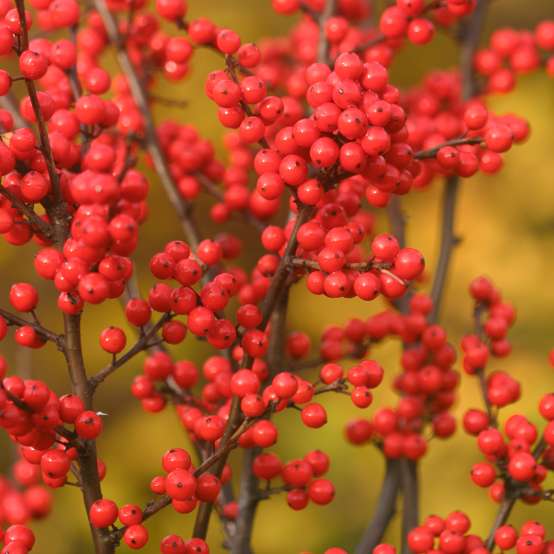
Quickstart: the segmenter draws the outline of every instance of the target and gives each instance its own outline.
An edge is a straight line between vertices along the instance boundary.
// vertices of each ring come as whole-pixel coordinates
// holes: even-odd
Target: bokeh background
[[[453,259],[442,316],[452,339],[457,340],[470,326],[471,306],[466,290],[469,279],[478,274],[490,275],[518,310],[518,321],[510,336],[514,346],[513,355],[490,366],[512,372],[524,385],[523,399],[505,411],[507,415],[521,410],[537,423],[536,406],[539,395],[554,389],[554,371],[547,362],[547,353],[554,344],[554,288],[551,284],[554,270],[554,81],[539,73],[520,79],[516,92],[492,99],[492,107],[499,113],[513,112],[527,117],[532,127],[531,139],[506,155],[505,170],[495,177],[478,176],[463,182],[456,227],[463,240]],[[372,447],[354,448],[343,441],[343,427],[348,420],[362,414],[340,395],[324,399],[330,416],[325,428],[309,432],[301,425],[297,413],[277,416],[284,428],[276,450],[285,460],[300,457],[313,448],[325,449],[332,457],[330,476],[337,488],[336,500],[327,507],[310,506],[300,513],[291,512],[282,496],[261,503],[254,538],[257,554],[294,554],[306,549],[319,554],[330,545],[352,548],[372,513],[383,472],[382,458]],[[96,408],[107,413],[105,431],[99,441],[99,450],[109,469],[103,485],[105,495],[119,503],[134,502],[141,504],[149,498],[148,483],[160,470],[160,454],[172,447],[188,445],[171,407],[156,415],[145,415],[128,390],[132,378],[140,369],[140,357],[115,375],[97,396]],[[475,532],[485,533],[489,529],[496,509],[486,492],[470,484],[469,466],[480,459],[474,441],[460,432],[447,442],[435,441],[421,465],[421,515],[463,509],[471,515]],[[174,118],[194,124],[202,134],[212,139],[223,157],[222,135],[213,106],[201,92],[206,73],[221,66],[219,57],[201,50],[194,59],[190,77],[177,84],[159,81],[158,94],[190,102],[185,109],[157,107],[156,118]],[[79,492],[71,486],[54,492],[55,505],[51,518],[33,525],[38,537],[36,554],[72,554],[92,552]],[[275,16],[268,0],[189,0],[191,18],[202,15],[239,31],[246,42],[285,33],[294,20]],[[329,300],[309,295],[301,284],[293,292],[290,305],[289,327],[307,331],[315,340],[326,324],[343,323],[350,317],[365,318],[384,307],[379,301]],[[403,202],[409,220],[408,242],[425,253],[429,268],[433,268],[437,246],[441,185],[438,181],[426,191],[412,194]],[[148,258],[169,240],[181,237],[177,221],[157,182],[152,175],[151,216],[140,232],[143,239],[136,258],[143,293],[151,285],[146,270]],[[34,276],[30,270],[34,246],[22,249],[0,245],[0,305],[7,305],[8,283],[31,279],[44,294],[39,314],[46,324],[60,330],[60,316],[55,312],[50,286]],[[392,68],[393,82],[404,87],[418,82],[428,67],[450,67],[456,63],[457,50],[449,38],[440,35],[429,47],[407,47]],[[15,351],[8,340],[1,347],[11,367],[48,381],[59,394],[69,391],[62,359],[51,345],[33,354]],[[553,0],[495,0],[492,4],[486,30],[501,26],[532,27],[540,19],[554,16]],[[125,326],[117,301],[85,311],[85,352],[89,372],[97,371],[109,360],[98,347],[97,335],[107,323]],[[170,532],[189,536],[194,515],[179,515],[168,509],[148,522],[151,540],[145,552],[158,552],[159,539]],[[554,529],[554,507],[547,503],[539,507],[516,506],[513,522],[536,516]],[[387,343],[375,348],[372,355],[386,367],[388,382],[398,369],[398,345]],[[476,383],[464,374],[456,411],[459,417],[468,406],[481,406]],[[175,352],[176,356],[201,362],[208,351],[190,336]],[[248,246],[244,260],[248,264],[260,247],[257,237],[247,234],[241,224],[233,224],[232,229],[243,236]],[[12,461],[12,451],[2,436],[0,444],[0,466],[7,471]],[[374,406],[394,401],[387,383],[376,390]],[[220,552],[221,536],[215,517],[209,539],[214,553]],[[398,523],[391,525],[387,540],[398,545]],[[207,218],[199,218],[203,232],[210,233],[211,226]],[[235,453],[232,464],[238,469],[240,461]]]

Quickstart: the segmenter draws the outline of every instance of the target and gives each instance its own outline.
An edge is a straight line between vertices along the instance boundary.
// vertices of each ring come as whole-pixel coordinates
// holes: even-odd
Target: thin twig
[[[386,464],[385,475],[382,486],[376,505],[376,509],[369,524],[355,550],[353,554],[366,554],[374,549],[381,541],[388,525],[395,513],[396,503],[400,482],[400,460],[387,459]]]
[[[58,346],[59,349],[63,349],[64,339],[63,335],[59,335],[44,327],[39,323],[35,321],[28,321],[12,313],[0,308],[0,316],[4,318],[9,325],[13,325],[18,327],[29,326],[33,328],[41,337],[54,343]]]
[[[419,524],[419,481],[417,473],[417,462],[406,459],[400,460],[400,483],[402,488],[403,502],[402,533],[402,554],[410,554],[411,551],[408,545],[407,540],[408,533]]]
[[[6,187],[0,186],[0,194],[7,198],[15,209],[20,212],[21,215],[26,217],[29,224],[34,231],[39,233],[45,238],[49,240],[53,238],[54,231],[51,225],[41,218],[35,211],[16,196]]]
[[[135,356],[149,348],[151,341],[166,322],[170,321],[173,317],[171,313],[165,313],[158,321],[157,323],[151,326],[127,352],[105,367],[89,379],[89,383],[93,390],[110,375],[125,364]]]
[[[439,316],[444,288],[453,249],[459,242],[454,233],[455,214],[460,180],[458,176],[447,177],[442,206],[442,225],[440,251],[431,292],[431,297],[433,301],[433,308],[430,318],[430,322],[436,322]],[[478,85],[473,68],[473,56],[478,46],[488,3],[488,0],[478,0],[477,5],[473,13],[467,20],[463,22],[460,31],[461,52],[460,57],[460,69],[462,81],[462,98],[467,100],[474,96],[478,89]]]
[[[440,144],[432,148],[425,150],[418,151],[414,154],[414,158],[419,160],[435,158],[439,151],[443,148],[450,146],[473,145],[481,144],[483,142],[483,138],[479,137],[462,137],[453,139]]]
[[[148,102],[148,98],[144,90],[141,82],[125,48],[125,42],[119,31],[117,23],[104,0],[94,0],[94,4],[103,21],[111,43],[115,47],[118,62],[125,75],[135,102],[144,120],[146,147],[152,159],[153,164],[160,179],[170,202],[178,216],[181,227],[187,240],[195,250],[200,242],[198,231],[192,217],[192,206],[179,195],[166,159],[159,142],[155,125]]]

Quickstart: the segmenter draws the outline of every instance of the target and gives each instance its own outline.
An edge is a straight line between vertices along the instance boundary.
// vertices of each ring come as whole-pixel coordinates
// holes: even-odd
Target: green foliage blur
[[[470,328],[471,304],[466,292],[469,279],[482,273],[491,277],[518,310],[518,321],[510,336],[515,350],[509,358],[493,362],[490,368],[507,370],[523,382],[524,398],[506,411],[506,416],[519,410],[541,426],[536,410],[538,397],[554,388],[554,371],[548,364],[547,353],[554,344],[554,293],[550,272],[554,270],[554,156],[554,83],[542,73],[520,79],[516,92],[492,100],[493,109],[500,113],[512,112],[527,117],[533,130],[530,140],[505,155],[505,169],[496,177],[479,176],[463,182],[456,229],[462,239],[451,268],[442,317],[453,341]],[[326,450],[332,458],[330,476],[337,488],[336,500],[327,507],[310,506],[301,513],[291,512],[282,496],[261,503],[253,540],[258,554],[295,554],[305,549],[318,553],[333,545],[352,548],[371,515],[384,469],[380,455],[371,447],[356,448],[343,441],[344,424],[362,413],[341,395],[325,399],[330,422],[320,430],[305,430],[296,413],[276,416],[282,430],[276,451],[286,460],[302,456],[314,447]],[[161,472],[160,459],[165,449],[189,444],[171,407],[157,415],[146,415],[128,392],[132,377],[140,370],[142,361],[139,357],[112,377],[97,395],[96,408],[108,414],[98,448],[109,469],[103,485],[104,494],[119,503],[143,503],[151,497],[147,486],[152,476]],[[480,458],[473,440],[459,432],[448,442],[434,441],[421,466],[422,516],[462,509],[471,515],[474,532],[487,533],[496,509],[485,492],[471,484],[468,468]],[[215,108],[202,92],[206,73],[221,66],[220,58],[203,50],[194,57],[189,78],[177,84],[158,80],[157,94],[189,102],[185,109],[156,107],[156,119],[174,118],[195,125],[203,135],[212,139],[222,157],[222,132],[215,115]],[[35,554],[72,554],[92,552],[80,494],[73,486],[54,492],[55,506],[49,519],[32,525],[38,537]],[[189,0],[191,18],[205,16],[239,31],[245,42],[285,33],[293,21],[273,14],[269,0]],[[289,327],[308,331],[315,341],[325,325],[344,322],[351,317],[365,318],[384,307],[379,301],[330,300],[308,295],[302,283],[293,292],[290,304]],[[142,241],[135,258],[144,294],[150,285],[147,269],[148,258],[170,240],[182,237],[177,221],[157,181],[151,176],[151,216],[141,230]],[[0,305],[6,306],[8,284],[19,280],[35,282],[45,298],[38,311],[45,325],[61,330],[61,317],[56,311],[50,284],[38,279],[31,268],[34,247],[14,248],[1,243],[0,250]],[[411,194],[404,204],[409,223],[408,243],[424,251],[429,269],[434,268],[442,182],[435,182],[427,191]],[[441,35],[429,47],[407,47],[392,67],[393,83],[405,86],[418,82],[429,67],[448,68],[456,64],[456,49],[451,39]],[[32,353],[16,351],[11,341],[5,341],[1,349],[13,368],[47,381],[60,394],[70,391],[62,357],[51,345]],[[540,19],[553,15],[552,0],[500,0],[493,2],[488,20],[489,28],[502,26],[531,27]],[[108,323],[125,327],[119,304],[115,301],[86,309],[84,343],[88,372],[94,373],[110,360],[98,347],[98,334]],[[189,537],[194,515],[178,515],[169,508],[148,522],[151,539],[144,552],[158,552],[159,539],[172,532]],[[398,370],[399,347],[389,342],[375,348],[371,355],[384,364],[388,382],[376,390],[374,407],[394,402],[388,385]],[[456,415],[460,417],[466,407],[481,406],[476,380],[463,375]],[[552,504],[535,507],[517,506],[512,519],[516,523],[532,516],[554,527]],[[209,350],[190,337],[174,351],[176,356],[201,362]],[[251,263],[260,247],[256,238],[241,223],[230,225],[245,241],[244,263]],[[209,539],[213,554],[223,552],[218,522],[214,517]],[[6,470],[11,465],[12,451],[3,437],[0,446],[0,466]],[[395,522],[386,538],[397,545],[399,529]],[[209,235],[214,229],[206,217],[199,219],[202,231]],[[240,455],[233,455],[233,465],[239,475]]]

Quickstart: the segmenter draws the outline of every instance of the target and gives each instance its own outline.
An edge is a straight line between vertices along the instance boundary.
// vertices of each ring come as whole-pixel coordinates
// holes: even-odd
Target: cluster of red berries
[[[359,20],[370,17],[370,6],[361,0],[339,1],[336,14],[328,18],[321,30],[310,15],[321,13],[324,7],[322,2],[315,0],[303,2],[299,0],[273,0],[273,7],[280,14],[291,15],[302,9],[309,14],[293,29],[292,36],[295,56],[304,63],[314,61],[317,56],[317,48],[321,32],[325,33],[333,58],[341,52],[359,50],[368,61],[371,60],[390,63],[395,51],[401,47],[406,37],[414,45],[425,45],[433,39],[435,32],[435,25],[449,27],[456,23],[459,19],[470,15],[476,6],[476,2],[472,0],[450,0],[443,2],[431,2],[426,4],[424,0],[397,0],[383,10],[378,19],[378,26],[363,30],[357,24]]]
[[[257,491],[263,498],[283,492],[291,509],[332,502],[336,490],[325,476],[331,461],[319,449],[284,464],[276,453],[264,451],[279,442],[279,412],[293,408],[308,429],[325,426],[328,414],[318,395],[332,391],[348,395],[355,407],[368,408],[386,370],[368,355],[370,346],[391,337],[402,341],[401,370],[392,383],[400,397],[395,407],[380,407],[368,418],[357,418],[346,427],[346,438],[353,444],[375,443],[388,459],[418,460],[426,453],[430,437],[447,438],[455,432],[456,353],[443,326],[435,324],[431,297],[411,290],[422,277],[425,263],[422,254],[388,233],[377,232],[374,208],[385,208],[394,197],[427,186],[434,177],[469,177],[477,172],[494,173],[502,167],[502,154],[529,136],[528,124],[517,116],[492,114],[484,97],[463,99],[462,76],[456,71],[431,72],[420,85],[405,93],[391,83],[388,68],[404,43],[426,44],[433,38],[436,25],[448,27],[474,13],[477,0],[397,0],[376,17],[376,25],[362,26],[371,9],[365,0],[337,0],[328,18],[324,0],[271,0],[277,14],[305,13],[287,37],[256,46],[206,18],[187,20],[187,0],[156,0],[151,9],[144,0],[109,0],[82,14],[77,0],[30,0],[33,12],[0,0],[0,56],[16,55],[19,74],[0,69],[0,96],[8,98],[0,112],[0,233],[10,245],[38,244],[33,266],[38,276],[52,282],[66,326],[64,336],[50,332],[38,319],[39,290],[30,282],[13,283],[8,302],[19,315],[1,310],[0,341],[12,325],[17,344],[35,349],[52,340],[70,359],[68,342],[84,306],[122,297],[131,278],[140,225],[147,219],[149,182],[135,166],[144,149],[182,217],[187,241],[172,240],[151,257],[149,268],[156,281],[145,298],[131,297],[125,304],[126,321],[139,332],[137,342],[124,354],[129,337],[121,327],[107,326],[99,336],[100,347],[112,356],[111,364],[90,379],[83,369],[80,393],[58,396],[42,381],[8,374],[5,360],[0,357],[0,424],[20,452],[9,480],[0,477],[1,554],[27,554],[35,543],[27,521],[48,515],[52,500],[48,488],[68,485],[70,471],[87,480],[82,468],[84,454],[93,460],[92,472],[102,481],[107,469],[91,447],[102,431],[101,413],[90,409],[93,390],[120,365],[146,350],[141,373],[133,378],[130,391],[148,413],[163,410],[170,400],[200,459],[196,468],[188,451],[176,447],[162,456],[163,475],[154,476],[149,488],[157,497],[145,508],[100,497],[86,506],[95,537],[138,550],[148,545],[147,517],[168,504],[179,513],[192,513],[200,503],[215,504],[226,521],[240,518],[240,500],[223,501],[222,487],[231,485],[232,469],[223,454],[236,447],[252,450],[252,474],[267,485]],[[499,426],[497,410],[519,399],[521,385],[504,371],[485,372],[489,356],[502,357],[511,353],[507,334],[516,314],[489,280],[480,277],[469,287],[475,303],[475,331],[462,340],[463,370],[482,379],[486,410],[468,410],[462,423],[487,459],[473,466],[470,478],[497,502],[517,498],[532,504],[547,496],[543,483],[554,466],[554,394],[543,396],[538,411],[548,422],[540,439],[536,424],[518,413]],[[279,363],[269,360],[275,324],[272,320],[275,282],[283,289],[304,279],[310,293],[335,298],[385,299],[401,307],[325,329],[320,339],[317,377],[300,377],[295,366],[309,365],[310,337],[299,330],[288,335]],[[171,120],[156,126],[147,108],[157,73],[174,82],[184,78],[199,46],[221,54],[225,67],[206,76],[205,91],[226,130],[227,164],[216,159],[214,146],[192,127]],[[532,33],[503,29],[492,34],[490,47],[475,54],[475,69],[488,80],[486,92],[505,92],[513,87],[516,75],[544,66],[554,75],[554,22],[545,20]],[[407,535],[411,551],[486,554],[492,544],[470,533],[470,519],[460,511],[443,518],[431,516]],[[263,252],[249,271],[229,264],[243,252],[242,241],[229,231],[204,240],[193,227],[190,205],[203,192],[216,198],[209,215],[219,225],[236,216],[258,229]],[[518,554],[549,554],[554,548],[541,524],[526,522],[519,531],[503,524],[494,531],[494,543],[503,550],[515,547]],[[218,352],[200,364],[175,357],[171,349],[190,336],[205,341]],[[168,535],[160,543],[161,554],[210,554],[205,540]],[[129,74],[111,74],[103,64],[112,46]],[[8,109],[17,80],[28,88],[16,114]],[[76,30],[71,40],[46,33],[72,27]],[[395,554],[395,548],[381,543],[372,554]],[[276,220],[284,209],[290,215],[284,223]],[[346,357],[356,361],[346,370],[342,362]],[[324,554],[346,554],[335,546]],[[47,36],[26,38],[37,29]]]
[[[546,20],[539,23],[532,32],[507,28],[498,29],[491,34],[488,47],[479,50],[475,55],[474,66],[476,71],[485,78],[487,91],[495,93],[506,93],[512,91],[516,84],[517,76],[531,72],[543,67],[549,76],[554,76],[554,20]]]
[[[333,227],[325,233],[325,228],[316,221],[311,221],[301,226],[298,232],[298,241],[305,253],[297,259],[298,264],[314,264],[307,278],[307,288],[314,294],[323,294],[331,298],[344,297],[356,297],[366,300],[374,300],[380,293],[387,298],[398,298],[404,294],[409,283],[421,276],[425,265],[423,257],[418,250],[411,248],[401,248],[396,238],[390,234],[382,234],[375,236],[371,244],[371,258],[366,261],[356,239],[362,239],[364,235],[362,229],[356,234],[357,230],[352,223]]]
[[[355,419],[348,424],[345,430],[347,440],[354,444],[363,444],[371,441],[382,445],[385,456],[393,459],[403,457],[414,460],[423,456],[427,449],[426,430],[430,427],[430,436],[446,439],[456,431],[456,419],[448,412],[455,402],[455,391],[459,383],[459,373],[453,369],[456,358],[456,351],[448,341],[445,329],[441,325],[429,323],[428,317],[433,307],[431,299],[422,293],[412,295],[409,304],[409,311],[404,315],[389,310],[373,316],[365,323],[372,342],[378,342],[389,336],[400,338],[405,346],[401,358],[402,372],[394,379],[394,388],[401,396],[396,408],[379,408],[370,419]],[[363,374],[365,361],[354,367],[349,371]]]
[[[464,336],[461,342],[463,354],[463,365],[465,372],[471,375],[482,372],[486,367],[490,355],[497,357],[505,357],[511,353],[511,345],[507,337],[507,333],[515,321],[516,317],[515,309],[510,303],[503,300],[500,293],[487,277],[477,277],[470,285],[470,293],[475,302],[474,314],[475,322],[475,333]],[[490,373],[488,387],[488,401],[495,406],[504,406],[519,399],[519,385],[516,385],[513,379],[503,372]],[[483,322],[483,315],[488,316]]]
[[[520,532],[510,525],[502,525],[494,532],[493,541],[486,540],[475,534],[469,533],[471,526],[471,520],[464,512],[458,511],[450,514],[444,519],[436,515],[432,515],[426,518],[422,525],[413,529],[408,535],[408,545],[413,552],[418,553],[428,552],[434,549],[447,553],[455,554],[465,552],[470,552],[476,554],[489,554],[496,545],[502,551],[514,549],[517,554],[549,554],[554,551],[554,541],[546,539],[547,529],[543,525],[535,521],[527,521],[521,525]]]
[[[470,177],[478,171],[488,174],[497,173],[502,167],[503,160],[502,154],[509,150],[514,143],[520,143],[526,140],[529,134],[529,126],[524,119],[511,114],[501,116],[491,113],[487,108],[483,99],[472,99],[465,102],[461,100],[461,76],[455,72],[437,71],[428,75],[422,85],[414,88],[407,93],[404,106],[408,114],[406,124],[408,131],[408,143],[414,152],[419,152],[422,157],[420,170],[414,181],[414,187],[422,188],[428,185],[435,176],[458,175],[464,177]]]
[[[77,452],[69,443],[75,439],[92,440],[99,436],[102,431],[102,418],[93,410],[86,410],[83,401],[78,396],[70,394],[58,397],[40,380],[23,379],[16,375],[2,377],[0,392],[0,424],[6,431],[14,442],[20,446],[22,456],[31,464],[40,465],[40,474],[45,484],[54,487],[64,486],[72,461],[76,458]],[[99,464],[99,472],[103,473],[102,464]]]
[[[320,450],[316,450],[308,453],[301,459],[292,460],[286,463],[282,462],[277,454],[266,452],[262,453],[254,458],[252,466],[253,473],[257,478],[268,482],[268,487],[265,494],[270,495],[283,490],[287,492],[286,499],[289,506],[294,510],[303,510],[310,501],[319,505],[326,505],[333,500],[335,492],[332,482],[322,477],[329,470],[330,464],[329,456]],[[279,478],[283,481],[284,487],[270,488],[269,482]]]

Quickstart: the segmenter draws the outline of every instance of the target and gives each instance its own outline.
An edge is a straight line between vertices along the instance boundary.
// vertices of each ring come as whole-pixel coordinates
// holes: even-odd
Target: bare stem
[[[236,530],[231,549],[232,554],[252,554],[252,548],[251,543],[255,517],[258,505],[261,499],[257,477],[253,473],[252,464],[257,455],[261,454],[262,448],[255,447],[247,450],[244,457],[239,494],[239,514],[236,526]],[[287,283],[276,305],[271,318],[271,329],[267,357],[266,357],[269,368],[269,380],[283,368],[287,315],[290,283]]]
[[[135,102],[144,119],[146,147],[151,157],[156,171],[161,181],[169,200],[178,216],[182,229],[187,240],[194,249],[199,245],[199,234],[192,217],[192,208],[190,204],[180,197],[157,136],[156,128],[148,102],[148,98],[135,69],[126,51],[124,38],[120,34],[117,23],[110,10],[104,0],[94,0],[94,5],[102,18],[111,43],[115,46],[118,62],[125,75]]]
[[[435,323],[439,316],[443,293],[453,248],[458,244],[454,231],[456,206],[460,181],[459,176],[455,176],[447,178],[442,204],[442,226],[439,256],[431,292],[431,297],[433,301],[433,309],[430,320]],[[463,22],[460,31],[460,37],[461,50],[459,63],[462,81],[462,96],[465,101],[471,98],[477,93],[478,85],[473,69],[473,56],[478,46],[488,3],[488,0],[478,0],[475,10],[469,18]]]
[[[319,35],[318,56],[318,61],[322,63],[330,63],[329,56],[329,42],[326,36],[325,25],[328,19],[333,16],[336,8],[336,0],[326,0],[324,8],[318,20],[320,37]]]
[[[407,459],[403,459],[400,463],[400,481],[402,490],[403,500],[402,535],[402,554],[410,554],[410,550],[407,543],[407,537],[409,532],[419,524],[419,482],[417,472],[417,463]]]
[[[395,513],[396,503],[400,482],[400,461],[396,460],[386,459],[386,465],[385,476],[376,506],[376,509],[371,520],[355,550],[355,554],[366,554],[372,551],[381,541],[387,528]]]
[[[497,529],[503,525],[508,519],[515,504],[517,497],[513,496],[509,496],[504,499],[499,507],[495,520],[492,526],[487,539],[485,543],[485,546],[491,553],[494,546],[494,535]]]
[[[25,81],[39,131],[40,147],[44,156],[53,191],[53,202],[50,198],[46,203],[47,211],[54,229],[54,236],[56,247],[61,251],[67,237],[69,218],[61,192],[58,175],[53,156],[46,126],[41,110],[34,81],[26,79]],[[92,409],[92,390],[89,385],[82,353],[80,321],[80,315],[72,315],[64,314],[64,334],[63,349],[72,385],[72,391],[82,399],[87,409]],[[78,463],[84,501],[87,513],[92,503],[102,497],[98,473],[96,451],[96,445],[94,441],[84,441],[78,451]],[[114,550],[113,546],[107,539],[108,531],[96,529],[91,526],[91,533],[93,538],[96,554],[112,554]],[[24,0],[15,0],[21,27],[21,49],[28,49],[28,31],[26,23]]]
[[[450,146],[471,145],[481,144],[484,140],[480,137],[461,137],[459,138],[450,140],[440,144],[430,149],[419,151],[414,154],[414,158],[419,160],[426,159],[430,159],[435,157],[442,148]]]
[[[110,375],[125,364],[134,357],[140,353],[146,350],[150,347],[150,341],[154,338],[165,323],[172,319],[172,315],[169,313],[165,313],[158,321],[157,323],[151,326],[145,334],[141,336],[133,346],[124,354],[105,367],[88,380],[92,391]]]
[[[7,198],[15,209],[20,212],[21,215],[26,217],[28,222],[34,230],[42,235],[47,239],[53,239],[53,228],[45,221],[30,207],[19,198],[11,193],[10,189],[0,186],[0,194]]]
[[[9,325],[13,325],[18,327],[25,326],[31,326],[41,337],[54,343],[58,346],[59,349],[63,349],[64,341],[64,337],[55,333],[52,331],[44,327],[36,321],[28,321],[12,313],[0,308],[0,316],[4,318]]]
[[[433,301],[433,310],[430,317],[431,322],[436,322],[439,316],[443,294],[453,250],[459,241],[454,233],[454,224],[456,205],[460,180],[458,176],[452,176],[447,179],[442,202],[442,218],[441,233],[439,257],[435,272],[431,293],[431,297]]]

